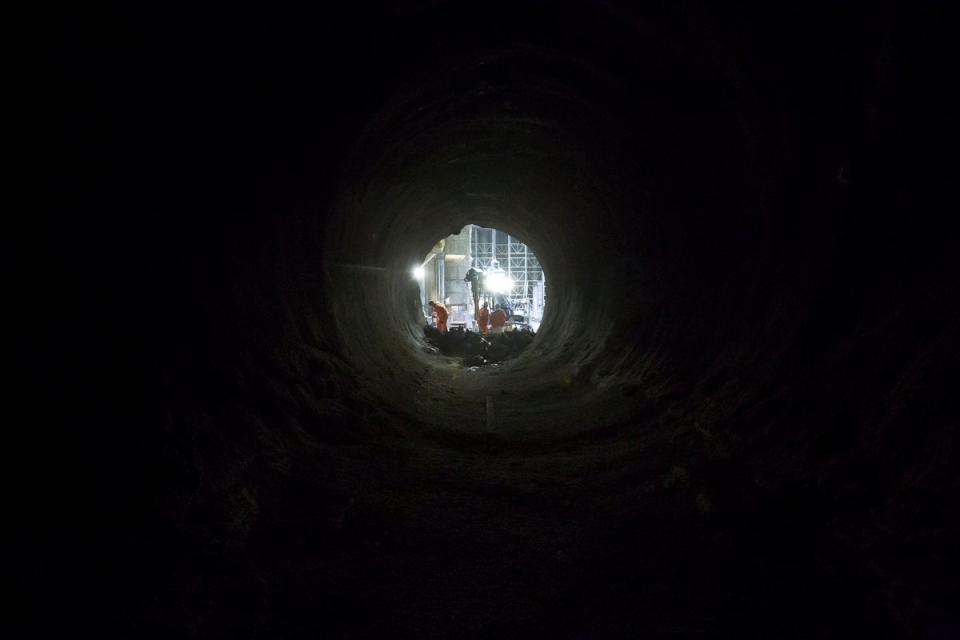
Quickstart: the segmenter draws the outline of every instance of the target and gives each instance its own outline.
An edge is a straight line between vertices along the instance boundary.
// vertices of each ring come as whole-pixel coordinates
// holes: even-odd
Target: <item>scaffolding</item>
[[[513,308],[533,319],[540,320],[544,303],[544,277],[543,270],[537,258],[524,243],[504,232],[475,225],[469,225],[471,249],[471,266],[485,272],[501,268],[511,281],[510,291],[506,294]]]

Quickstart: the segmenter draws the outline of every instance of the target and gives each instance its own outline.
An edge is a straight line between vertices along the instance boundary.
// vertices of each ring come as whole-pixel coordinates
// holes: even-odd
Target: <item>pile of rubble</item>
[[[452,330],[446,333],[441,333],[427,324],[424,328],[424,334],[428,343],[445,355],[463,358],[465,368],[502,362],[515,357],[533,341],[536,333],[526,330],[515,330],[496,335],[484,336],[475,332],[463,330]]]

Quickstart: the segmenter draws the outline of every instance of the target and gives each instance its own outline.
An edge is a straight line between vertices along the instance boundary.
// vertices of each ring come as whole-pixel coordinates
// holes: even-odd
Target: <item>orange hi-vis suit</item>
[[[437,329],[443,333],[447,333],[447,321],[449,313],[445,306],[439,303],[436,303],[433,308],[433,314],[436,318]]]
[[[479,310],[477,318],[479,329],[482,335],[488,333],[488,327],[490,315],[489,309],[486,307],[484,307]]]
[[[506,324],[507,318],[506,312],[502,309],[498,309],[493,312],[490,318],[491,323],[493,327],[498,328],[502,327]]]

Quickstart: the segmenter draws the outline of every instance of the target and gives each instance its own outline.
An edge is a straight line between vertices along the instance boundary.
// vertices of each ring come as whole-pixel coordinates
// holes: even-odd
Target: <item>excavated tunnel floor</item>
[[[25,404],[38,426],[17,430],[15,476],[31,485],[17,497],[19,622],[27,632],[102,638],[636,638],[942,638],[957,634],[958,412],[951,380],[957,363],[958,229],[947,203],[945,28],[937,9],[910,3],[795,7],[615,2],[389,3],[302,11],[194,8],[189,17],[134,8],[70,15],[51,43],[53,97],[38,112],[52,123],[49,197],[56,223],[18,237],[51,237],[53,259],[24,258],[37,283],[25,282]],[[424,349],[419,293],[408,273],[433,244],[470,222],[529,240],[549,277],[550,299],[536,340],[516,360],[475,370]]]

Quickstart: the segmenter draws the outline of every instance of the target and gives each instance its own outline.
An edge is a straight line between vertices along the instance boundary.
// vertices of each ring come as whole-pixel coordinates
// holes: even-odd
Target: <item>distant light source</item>
[[[506,293],[510,291],[512,286],[510,278],[504,272],[490,272],[485,275],[484,284],[485,288],[495,293]]]
[[[413,278],[417,280],[423,280],[425,273],[423,266],[417,266],[412,271]]]

